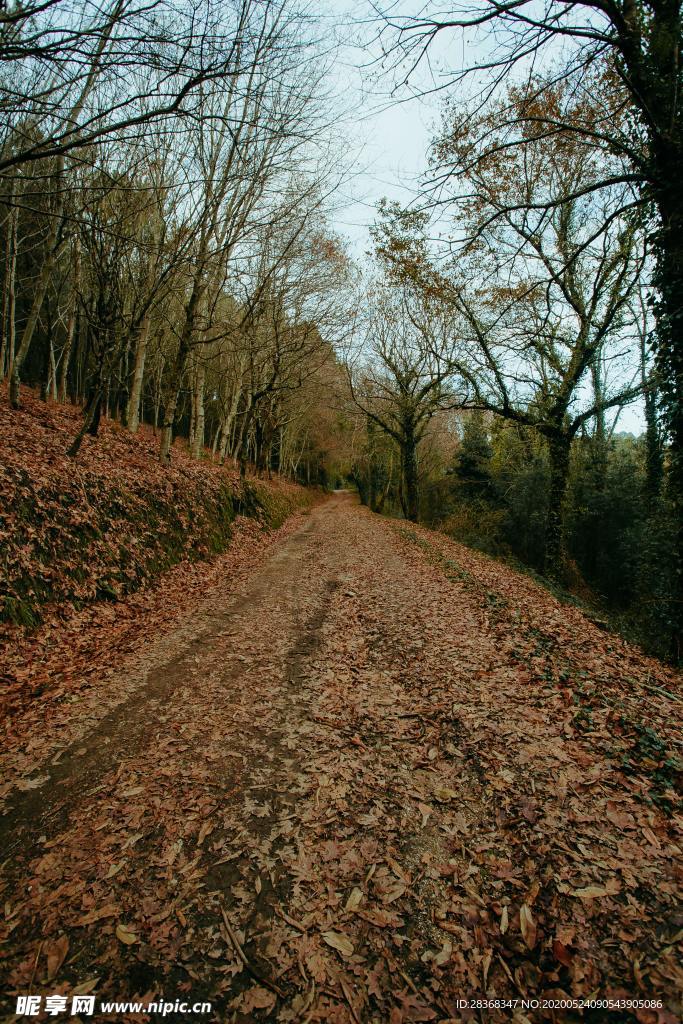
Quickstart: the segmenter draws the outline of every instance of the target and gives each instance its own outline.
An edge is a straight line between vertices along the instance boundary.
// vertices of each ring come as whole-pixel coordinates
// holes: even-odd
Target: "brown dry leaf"
[[[363,901],[364,895],[360,889],[356,887],[354,887],[348,897],[345,906],[345,910],[349,911],[353,911],[357,909]]]
[[[85,915],[75,923],[75,927],[82,927],[99,921],[109,917],[117,916],[119,912],[119,908],[114,904],[108,904],[102,907],[94,909]]]
[[[432,808],[422,802],[418,803],[418,808],[421,814],[422,818],[422,827],[424,828],[426,825],[429,817],[432,813]]]
[[[439,787],[434,790],[434,795],[438,802],[446,803],[458,798],[458,793],[454,790],[449,788]]]
[[[607,889],[599,886],[590,886],[571,891],[572,896],[585,900],[597,899],[609,895]]]
[[[242,1013],[250,1013],[254,1010],[271,1010],[275,1005],[277,997],[274,993],[260,986],[257,986],[243,993],[240,999],[239,1008]]]
[[[433,959],[433,963],[437,966],[442,966],[447,963],[448,963],[451,957],[453,949],[452,943],[447,939],[440,950]]]
[[[22,791],[26,791],[39,788],[49,781],[50,775],[42,775],[44,776],[39,776],[32,779],[21,779],[16,782],[16,787]]]
[[[47,980],[50,981],[55,978],[67,955],[69,947],[69,940],[67,935],[63,934],[54,942],[49,945],[47,949]]]
[[[117,875],[126,863],[125,857],[123,860],[117,863],[113,863],[110,867],[106,875],[105,874],[105,879],[109,879]]]
[[[203,824],[199,832],[197,840],[197,845],[201,846],[205,839],[214,829],[215,823],[208,818]]]
[[[519,911],[520,923],[520,929],[525,942],[529,949],[533,949],[536,943],[537,932],[535,923],[534,923],[530,908],[526,904],[522,904]]]
[[[83,982],[76,986],[71,990],[73,995],[85,995],[91,993],[96,987],[99,982],[99,977],[94,977]]]
[[[386,862],[396,876],[407,885],[410,885],[411,881],[411,877],[406,871],[395,859],[390,856],[386,856]]]
[[[570,967],[572,962],[572,958],[570,953],[566,946],[557,938],[555,938],[552,945],[554,957],[566,967]]]
[[[393,887],[382,895],[382,901],[385,903],[391,903],[403,896],[407,890],[407,885],[401,884]]]
[[[650,844],[658,849],[661,849],[661,844],[656,836],[649,827],[644,826],[642,829],[642,833],[647,840]]]
[[[119,940],[126,945],[132,945],[140,941],[137,935],[125,925],[119,924],[116,928],[116,935]]]
[[[356,913],[361,918],[371,924],[379,928],[390,927],[398,927],[403,924],[403,919],[397,914],[387,910],[379,910],[365,911],[359,909]]]
[[[326,944],[333,948],[346,957],[350,957],[354,951],[353,945],[349,939],[345,934],[335,931],[330,930],[322,933],[322,937]]]
[[[509,925],[508,909],[507,906],[504,906],[501,915],[500,924],[500,928],[501,934],[505,934],[507,932]]]
[[[483,987],[484,991],[486,990],[488,975],[492,959],[493,953],[492,949],[488,949],[486,953],[482,964],[483,982]]]
[[[605,815],[609,821],[621,830],[635,827],[635,823],[633,815],[623,811],[615,801],[607,801]]]

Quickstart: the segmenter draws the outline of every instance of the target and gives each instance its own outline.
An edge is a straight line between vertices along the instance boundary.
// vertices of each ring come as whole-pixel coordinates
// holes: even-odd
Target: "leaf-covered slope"
[[[43,402],[26,391],[21,412],[10,411],[5,395],[0,400],[0,540],[3,552],[0,573],[0,621],[32,627],[43,618],[45,604],[81,606],[102,599],[116,599],[133,592],[179,561],[203,559],[227,549],[236,512],[243,510],[278,525],[293,508],[305,502],[305,492],[291,485],[258,483],[244,490],[234,469],[191,460],[179,444],[173,450],[171,468],[158,464],[156,439],[145,429],[134,437],[115,422],[103,421],[98,438],[86,437],[77,459],[68,458],[65,451],[78,428],[81,413],[76,409]]]

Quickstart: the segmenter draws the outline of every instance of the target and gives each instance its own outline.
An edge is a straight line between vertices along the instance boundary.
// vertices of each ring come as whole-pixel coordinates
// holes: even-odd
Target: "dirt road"
[[[239,586],[214,587],[181,628],[149,639],[144,660],[103,682],[102,701],[78,730],[79,700],[59,706],[64,738],[46,719],[42,764],[40,742],[34,743],[35,772],[10,794],[1,827],[6,939],[0,966],[11,1020],[18,995],[67,996],[69,1020],[73,993],[97,997],[93,1019],[128,1020],[125,1009],[102,1012],[101,1000],[212,1004],[210,1013],[177,1010],[168,1019],[366,1022],[585,1019],[577,1001],[589,996],[612,1000],[612,1007],[591,1012],[590,1020],[674,1022],[682,921],[675,913],[675,869],[682,850],[676,838],[672,765],[681,686],[668,671],[599,629],[528,579],[426,530],[373,517],[346,494],[316,508]],[[542,1013],[529,999],[577,1003]],[[477,1007],[476,1000],[499,1000],[499,1006]],[[630,1010],[618,999],[642,1002]]]

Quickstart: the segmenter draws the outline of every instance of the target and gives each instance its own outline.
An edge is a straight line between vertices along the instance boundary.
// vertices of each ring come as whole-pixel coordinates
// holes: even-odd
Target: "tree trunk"
[[[375,439],[377,428],[373,420],[368,416],[366,420],[367,443],[368,453],[367,495],[366,502],[371,511],[376,512],[376,462]]]
[[[196,272],[191,293],[186,306],[184,323],[178,350],[170,377],[170,390],[168,398],[164,404],[164,416],[161,434],[160,453],[160,461],[165,464],[170,464],[170,452],[173,439],[173,433],[182,377],[185,371],[191,351],[196,318],[204,288],[200,263]]]
[[[559,432],[548,437],[548,447],[550,467],[550,482],[544,558],[544,570],[547,574],[561,578],[566,567],[565,538],[564,534],[565,518],[565,504],[569,470],[569,463],[572,438]]]
[[[231,431],[231,425],[226,419],[221,423],[220,430],[220,435],[218,447],[218,455],[220,464],[223,465],[227,454],[230,441]]]
[[[390,454],[388,471],[386,469],[386,477],[383,488],[376,498],[374,511],[379,514],[382,514],[387,497],[391,486],[393,474],[393,455]]]
[[[50,397],[55,401],[57,400],[57,367],[55,359],[55,354],[54,345],[51,338],[50,343],[50,364],[47,390]]]
[[[154,385],[153,404],[153,431],[155,438],[159,430],[160,422],[160,414],[162,399],[162,381],[164,365],[163,357],[161,356],[160,365],[153,378]]]
[[[75,457],[78,453],[84,437],[86,433],[92,434],[96,434],[101,412],[102,398],[102,391],[99,382],[93,391],[86,410],[83,423],[79,431],[67,452],[70,457]]]
[[[85,371],[90,345],[90,332],[87,315],[82,315],[79,309],[76,320],[76,331],[75,340],[76,350],[73,361],[72,379],[73,383],[71,398],[73,402],[84,402],[84,383]]]
[[[5,256],[5,277],[3,293],[2,324],[2,336],[0,344],[0,380],[4,380],[5,374],[11,375],[14,359],[16,325],[15,320],[16,295],[15,291],[17,252],[17,233],[18,207],[12,207],[9,216]],[[13,182],[10,201],[14,200],[14,191],[15,187]]]
[[[241,441],[239,451],[239,461],[240,477],[244,478],[246,474],[246,470],[248,459],[249,433],[254,414],[254,406],[251,402],[245,411],[243,422],[241,428]]]
[[[134,434],[138,432],[140,421],[140,410],[147,346],[150,329],[150,317],[148,313],[144,318],[138,333],[132,382],[126,410],[126,419],[128,430]]]
[[[180,391],[179,386],[176,386],[168,395],[164,404],[164,412],[163,421],[161,429],[160,454],[160,461],[164,464],[170,464],[170,453],[173,440],[173,433],[176,413]]]
[[[419,494],[417,460],[417,444],[412,426],[404,427],[404,436],[402,444],[402,467],[404,491],[403,493],[405,517],[412,522],[417,522],[419,517]]]
[[[241,385],[237,384],[232,394],[229,410],[222,420],[220,426],[220,436],[218,444],[219,460],[221,465],[223,465],[227,456],[228,450],[231,444],[231,440],[234,430],[237,414],[242,391]],[[223,399],[224,404],[227,397],[224,392]]]
[[[60,367],[58,393],[58,398],[62,403],[66,403],[67,393],[67,384],[69,367],[75,334],[76,333],[77,315],[74,303],[74,307],[70,309],[67,324],[65,343],[62,354]]]
[[[205,387],[206,369],[204,361],[200,360],[197,365],[194,382],[194,428],[192,436],[191,454],[194,459],[199,459],[203,450],[205,435]]]
[[[173,440],[173,434],[182,378],[185,371],[190,349],[183,337],[170,376],[169,389],[164,401],[164,412],[161,430],[160,453],[160,461],[165,464],[170,464],[170,453]]]
[[[663,455],[660,434],[657,419],[657,394],[652,385],[645,393],[645,419],[646,427],[645,434],[646,456],[646,491],[649,501],[653,501],[660,495],[663,475]]]
[[[51,383],[51,374],[54,361],[53,328],[51,317],[50,317],[47,325],[45,354],[43,374],[40,385],[40,397],[42,401],[46,402],[50,393]]]
[[[90,436],[97,437],[101,420],[103,406],[106,400],[105,395],[101,389],[97,393],[96,399],[94,403],[94,407],[90,422],[87,428],[87,432]],[[108,393],[109,385],[107,385],[106,393]]]
[[[668,478],[668,490],[673,506],[676,524],[676,543],[672,558],[675,569],[675,585],[673,597],[676,621],[672,632],[671,649],[673,658],[678,661],[683,655],[683,211],[681,207],[679,186],[680,154],[674,152],[672,165],[668,166],[663,154],[658,154],[663,176],[661,187],[656,195],[661,224],[654,238],[656,264],[653,282],[659,294],[655,309],[657,317],[657,367],[659,374],[664,421],[670,441],[670,466]],[[674,176],[667,178],[668,172]]]
[[[20,375],[22,367],[28,353],[49,284],[50,278],[59,251],[59,234],[62,226],[64,202],[63,195],[60,194],[52,219],[47,239],[44,246],[45,254],[40,272],[33,291],[33,299],[19,346],[14,358],[12,372],[10,376],[10,403],[13,409],[19,409],[20,397]],[[61,177],[56,184],[60,187]]]

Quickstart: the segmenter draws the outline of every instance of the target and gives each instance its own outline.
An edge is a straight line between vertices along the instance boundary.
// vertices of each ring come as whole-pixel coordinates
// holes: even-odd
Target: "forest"
[[[599,5],[576,8],[569,27],[555,28],[549,15],[515,41],[516,16],[500,16],[511,38],[473,68],[446,67],[441,121],[428,153],[429,169],[408,208],[385,199],[376,211],[368,259],[357,259],[335,225],[334,198],[348,172],[331,128],[340,114],[319,18],[293,4],[245,1],[220,7],[115,5],[103,11],[87,3],[18,6],[4,15],[1,191],[2,329],[0,369],[12,408],[20,408],[22,383],[37,389],[44,400],[82,406],[83,420],[68,449],[72,458],[105,415],[134,433],[145,423],[158,435],[160,462],[169,462],[176,436],[197,459],[229,460],[316,484],[352,480],[371,509],[433,524],[493,555],[514,559],[593,603],[614,625],[661,657],[679,658],[681,606],[679,285],[677,168],[681,166],[676,61],[680,26],[667,7],[637,8],[632,30]],[[389,12],[377,29],[394,75],[412,67],[454,24]],[[620,430],[623,411],[637,407],[634,430]],[[455,85],[475,79],[464,101]]]
[[[683,934],[671,911],[680,741],[674,738],[683,645],[683,281],[681,4],[673,0],[311,2],[302,0],[7,0],[0,11],[0,537],[0,663],[7,748],[3,842],[23,835],[6,906],[9,992],[89,996],[109,963],[104,995],[158,995],[160,976],[223,1007],[216,1019],[242,1021],[582,1020],[576,1005],[553,1015],[457,1007],[456,995],[581,997],[598,991],[644,1004],[606,1010],[594,1020],[673,1023],[674,949]],[[79,803],[80,778],[103,779],[126,797],[100,845],[108,809]],[[363,132],[419,169],[390,181],[365,158]],[[565,858],[562,813],[595,829]],[[405,836],[421,823],[451,845],[443,857]],[[553,768],[542,737],[580,746]],[[511,753],[501,753],[490,722],[508,722]],[[50,887],[81,903],[57,917]],[[595,827],[606,815],[616,837],[606,853]],[[315,798],[293,752],[317,766]],[[166,725],[152,742],[142,726],[154,712]],[[62,805],[72,827],[61,838],[51,814]],[[214,861],[196,893],[191,887],[210,848]],[[391,794],[403,789],[416,804],[397,810]],[[73,936],[97,925],[91,950]],[[222,729],[237,752],[226,768]],[[424,911],[439,939],[415,925]],[[527,829],[525,876],[516,872]]]

